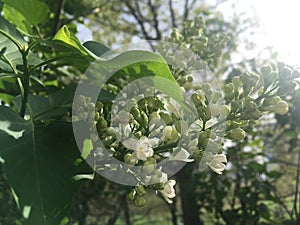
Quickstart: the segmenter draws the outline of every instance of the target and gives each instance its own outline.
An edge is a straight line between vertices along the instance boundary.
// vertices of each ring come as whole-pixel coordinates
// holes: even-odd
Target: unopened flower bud
[[[231,110],[232,112],[236,112],[241,105],[241,103],[239,101],[235,100],[234,99],[231,103]]]
[[[266,65],[261,68],[261,73],[265,76],[269,76],[272,70],[272,69],[271,65]]]
[[[98,110],[98,112],[101,111],[103,108],[103,104],[101,102],[97,101],[95,107],[97,112]]]
[[[137,196],[135,200],[134,201],[134,202],[137,207],[141,207],[145,206],[146,202],[145,198],[138,196]]]
[[[94,117],[95,121],[98,121],[100,118],[99,112],[95,112],[95,119]]]
[[[286,102],[282,100],[278,101],[275,105],[268,106],[264,108],[266,110],[282,115],[286,114],[289,110],[289,106],[288,106],[287,102]]]
[[[234,92],[238,92],[239,89],[243,84],[240,79],[240,78],[236,76],[232,79],[232,83],[234,87]]]
[[[97,128],[103,129],[107,127],[107,121],[102,117],[100,117],[97,124]]]
[[[159,114],[163,120],[164,120],[167,125],[173,124],[172,123],[173,121],[171,115],[167,113],[163,112],[160,112]]]
[[[226,95],[231,95],[233,93],[234,89],[234,85],[231,83],[229,83],[225,85],[224,88]]]
[[[127,199],[131,201],[134,200],[136,193],[136,192],[133,188],[130,192],[130,193],[127,194]]]
[[[230,107],[226,105],[222,105],[220,108],[220,114],[221,118],[225,118],[229,115],[231,110],[230,111]]]
[[[142,196],[146,194],[146,191],[144,187],[140,185],[141,186],[137,186],[135,187],[136,193],[140,196]]]
[[[232,130],[228,133],[227,137],[231,139],[238,140],[240,140],[244,138],[245,136],[245,131],[240,128],[236,128]]]

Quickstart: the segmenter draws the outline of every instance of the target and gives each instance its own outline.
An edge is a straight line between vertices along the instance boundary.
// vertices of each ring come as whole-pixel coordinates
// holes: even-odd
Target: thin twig
[[[188,4],[189,4],[189,0],[186,0],[185,2],[184,9],[183,20],[184,22],[187,18],[189,13],[189,9]]]
[[[155,40],[160,40],[161,38],[161,33],[159,29],[159,24],[157,11],[156,7],[160,7],[157,5],[158,6],[153,5],[151,0],[148,0],[148,5],[150,8],[153,15],[154,27],[154,28],[156,32],[156,36]]]
[[[130,11],[132,15],[135,19],[136,21],[139,25],[141,29],[143,35],[146,40],[153,40],[154,38],[149,35],[145,28],[144,24],[139,15],[138,15],[135,13],[139,10],[134,8],[133,7],[128,0],[125,0],[125,3],[126,5]]]
[[[174,11],[172,3],[172,0],[169,0],[169,6],[171,17],[171,22],[173,27],[177,27],[176,22],[175,14]]]
[[[91,8],[91,10],[87,11],[87,12],[80,15],[75,16],[72,18],[68,19],[65,23],[66,24],[68,24],[79,19],[81,17],[87,17],[91,15],[99,13],[102,6],[99,6]]]
[[[61,15],[65,2],[65,0],[60,0],[58,4],[58,6],[57,10],[55,14],[54,21],[54,23],[52,31],[51,36],[54,36],[59,29],[61,24],[61,20],[60,19]]]

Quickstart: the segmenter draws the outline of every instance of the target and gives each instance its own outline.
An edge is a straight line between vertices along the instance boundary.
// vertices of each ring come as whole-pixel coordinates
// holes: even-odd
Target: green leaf
[[[60,224],[68,215],[72,199],[78,188],[81,183],[72,178],[78,174],[87,174],[91,173],[84,162],[77,166],[72,163],[81,155],[73,137],[72,127],[70,123],[56,122],[46,126],[42,123],[37,124],[32,121],[25,120],[9,108],[0,105],[0,120],[2,124],[6,124],[4,129],[0,129],[0,141],[1,143],[0,156],[4,161],[2,166],[8,181],[12,188],[17,202],[21,212],[28,218],[26,225],[49,225]]]
[[[16,97],[13,97],[17,95],[20,93],[20,89],[18,84],[15,78],[9,77],[1,79],[0,80],[0,89],[2,89],[6,91],[6,94],[4,94],[0,93],[0,97],[2,101],[3,101],[7,104],[11,104],[14,98]]]
[[[29,22],[26,19],[19,11],[12,7],[6,4],[3,7],[3,9],[4,17],[18,28],[21,30],[25,31],[27,33],[32,33],[32,29]]]
[[[16,72],[17,69],[17,65],[22,65],[23,63],[22,57],[21,53],[16,45],[6,36],[2,33],[0,31],[0,44],[1,48],[0,50],[5,47],[6,49],[1,58],[0,56],[0,74],[3,72]],[[0,15],[0,30],[4,32],[8,35],[12,37],[18,44],[22,46],[26,43],[20,33],[17,31],[15,27],[2,17]],[[31,65],[37,64],[42,62],[42,60],[40,59],[35,55],[31,52],[29,52],[28,59],[28,64]]]
[[[161,91],[165,94],[182,104],[184,103],[184,99],[180,88],[178,84],[174,78],[170,70],[168,65],[163,57],[157,54],[146,51],[134,50],[125,52],[109,60],[97,60],[97,63],[106,70],[116,70],[124,72],[133,78],[138,79],[144,77],[151,77],[153,82],[154,87]],[[160,79],[155,78],[163,78],[171,82],[167,85]]]
[[[43,23],[49,19],[50,12],[46,4],[38,0],[21,0],[23,1],[17,0],[2,0],[2,2],[6,4],[20,12],[29,23],[36,26],[42,23]]]
[[[85,47],[94,54],[99,57],[100,57],[107,52],[111,51],[111,49],[97,42],[92,41],[88,41],[83,44],[84,48]]]
[[[53,38],[54,41],[57,41],[67,46],[77,50],[83,54],[84,55],[89,55],[89,54],[86,49],[82,46],[80,42],[74,34],[69,31],[68,27],[64,25],[56,34]]]
[[[82,152],[81,156],[85,159],[86,159],[93,149],[93,145],[92,140],[88,139],[85,139],[83,142]]]
[[[44,121],[59,119],[63,117],[71,109],[75,91],[77,86],[70,86],[66,88],[49,94],[48,99],[44,96],[34,95],[29,95],[28,99],[28,103],[31,107],[32,115],[35,120],[39,120]],[[21,96],[14,99],[14,104],[19,111],[21,107]]]
[[[9,61],[10,61],[11,65],[2,57],[1,56],[0,65],[0,74],[1,72],[2,71],[6,71],[13,72],[13,68],[15,71],[16,67],[16,64],[21,64],[22,62],[22,56],[17,47],[12,41],[7,38],[4,34],[0,33],[0,43],[1,49],[6,46],[6,50],[4,54]],[[22,46],[25,42],[22,37],[12,24],[10,24],[10,23],[0,16],[0,29],[11,36],[16,40],[17,40]]]

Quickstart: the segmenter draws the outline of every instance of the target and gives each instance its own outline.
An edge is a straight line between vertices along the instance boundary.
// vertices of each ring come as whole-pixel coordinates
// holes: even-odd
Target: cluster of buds
[[[174,187],[176,183],[176,181],[171,179],[169,181],[167,178],[167,174],[161,171],[161,169],[156,169],[152,171],[152,175],[151,179],[155,179],[154,183],[150,185],[146,186],[142,185],[138,185],[132,188],[130,192],[127,195],[127,199],[131,201],[133,201],[136,206],[141,207],[145,205],[146,201],[145,196],[147,192],[147,189],[152,190],[153,190],[157,193],[160,193],[166,202],[171,203],[173,198],[176,197],[175,189]]]
[[[222,53],[222,49],[224,49],[229,41],[229,37],[223,33],[217,35],[213,35],[209,37],[205,35],[205,20],[201,17],[197,17],[193,20],[188,20],[183,23],[181,32],[178,28],[174,28],[170,36],[167,40],[174,43],[177,43],[184,47],[189,49],[196,54],[203,60],[209,64],[215,61]]]

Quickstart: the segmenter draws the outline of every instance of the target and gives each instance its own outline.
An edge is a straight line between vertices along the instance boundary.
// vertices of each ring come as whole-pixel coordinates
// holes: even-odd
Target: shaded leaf
[[[15,194],[15,199],[21,211],[28,217],[26,225],[38,225],[60,224],[63,219],[68,215],[71,201],[80,184],[71,178],[78,174],[86,174],[91,173],[84,162],[77,166],[72,163],[81,155],[77,147],[73,135],[71,124],[60,122],[55,122],[48,126],[41,124],[37,124],[32,121],[26,121],[8,107],[0,106],[0,122],[5,122],[10,124],[8,128],[11,132],[22,132],[22,134],[17,140],[6,132],[0,129],[0,140],[2,144],[0,151],[0,157],[4,160],[3,168],[6,176]]]
[[[100,57],[107,52],[111,51],[111,49],[97,42],[92,41],[88,41],[83,44],[84,48],[85,47],[94,54],[99,57]]]
[[[2,2],[10,6],[20,12],[29,23],[36,26],[42,23],[43,23],[50,18],[49,17],[50,12],[46,4],[38,0],[21,0],[23,1],[17,0],[2,0]]]

